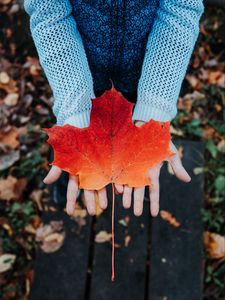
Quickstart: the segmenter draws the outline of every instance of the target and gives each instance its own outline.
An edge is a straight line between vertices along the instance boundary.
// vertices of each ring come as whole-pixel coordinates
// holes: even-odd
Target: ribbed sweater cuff
[[[89,127],[90,123],[90,112],[89,110],[87,111],[81,112],[67,118],[63,123],[63,125],[67,124],[80,128],[84,128]]]
[[[175,117],[177,113],[177,109],[175,107],[174,111],[170,112],[167,112],[163,110],[161,110],[155,107],[151,106],[151,104],[147,105],[143,104],[137,102],[134,109],[132,117],[132,120],[138,120],[147,122],[151,119],[162,122],[170,121]]]

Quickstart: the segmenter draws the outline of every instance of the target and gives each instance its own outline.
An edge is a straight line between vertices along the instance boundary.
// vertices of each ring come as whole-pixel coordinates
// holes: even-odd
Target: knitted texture
[[[194,45],[197,39],[199,32],[199,19],[203,12],[204,8],[202,1],[194,0],[162,0],[158,9],[156,18],[154,22],[153,27],[149,36],[141,75],[138,86],[138,96],[137,103],[133,115],[133,119],[139,119],[147,122],[151,118],[161,121],[165,121],[170,120],[175,117],[177,110],[176,105],[182,82],[184,78]]]
[[[118,1],[66,0],[24,0],[24,8],[30,16],[30,28],[39,56],[41,64],[52,89],[54,98],[53,111],[57,119],[58,126],[66,123],[80,127],[88,127],[90,119],[91,98],[95,98],[95,93],[110,88],[112,80],[116,88],[122,92],[132,92],[137,90],[137,100],[132,119],[147,121],[152,118],[158,121],[169,121],[175,116],[177,111],[176,104],[185,74],[199,31],[199,21],[204,9],[203,0],[142,0],[137,2],[129,0]]]
[[[88,64],[81,37],[74,19],[71,14],[72,8],[69,1],[53,0],[24,0],[24,8],[30,16],[30,25],[31,31],[39,56],[40,61],[53,92],[54,100],[53,111],[57,119],[57,124],[62,125],[66,119],[72,120],[72,124],[82,127],[89,123],[91,104],[90,98],[95,98],[93,87],[93,82],[91,73]]]
[[[96,1],[88,0],[83,1],[77,0],[71,0],[73,11],[73,15],[77,23],[79,32],[81,33],[82,38],[93,77],[95,93],[100,95],[102,91],[110,88],[113,82],[115,88],[123,93],[133,94],[137,92],[138,81],[140,77],[145,51],[147,41],[158,8],[159,0],[123,1],[114,0],[108,1],[94,0]]]

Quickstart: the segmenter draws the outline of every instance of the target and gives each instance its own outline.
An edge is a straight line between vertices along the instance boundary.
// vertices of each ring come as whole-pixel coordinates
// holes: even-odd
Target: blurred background
[[[52,103],[52,95],[51,90],[41,69],[29,30],[29,21],[20,1],[10,0],[0,0],[0,287],[0,299],[5,300],[11,299],[24,300],[29,299],[34,271],[34,262],[37,248],[41,247],[42,251],[49,253],[56,251],[62,246],[65,236],[61,225],[45,227],[40,218],[46,209],[57,210],[48,206],[49,192],[42,181],[49,168],[49,148],[46,142],[46,136],[41,129],[47,127],[51,127],[55,122],[51,109]],[[204,201],[202,209],[202,217],[204,224],[204,262],[203,266],[204,278],[203,299],[225,299],[224,284],[225,277],[224,234],[225,222],[224,218],[225,176],[225,119],[225,1],[207,1],[213,5],[208,5],[202,18],[199,38],[194,50],[178,103],[179,112],[171,127],[171,131],[174,137],[183,140],[205,141],[205,167],[195,169],[196,175],[204,172]],[[80,227],[86,216],[85,210],[78,208]],[[52,238],[45,239],[50,234],[55,234]]]

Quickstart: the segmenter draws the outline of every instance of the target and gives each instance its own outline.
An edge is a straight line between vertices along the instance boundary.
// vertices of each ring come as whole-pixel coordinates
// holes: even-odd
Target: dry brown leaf
[[[7,94],[16,93],[18,92],[18,89],[16,81],[11,79],[7,84],[4,84],[0,82],[0,89],[4,90]]]
[[[4,103],[8,106],[14,106],[18,103],[19,95],[18,93],[10,93],[12,94],[8,94],[4,99]]]
[[[200,91],[195,90],[193,93],[189,93],[184,96],[185,97],[180,97],[178,103],[178,108],[187,111],[185,112],[190,112],[192,108],[192,106],[195,100],[201,100],[205,98],[205,96],[204,94],[199,92]]]
[[[224,85],[225,81],[225,75],[222,71],[218,70],[216,71],[209,71],[208,74],[208,81],[211,85],[212,84]]]
[[[218,234],[209,232],[208,231],[204,233],[204,243],[205,247],[211,258],[219,259],[224,258],[225,258],[225,237]]]
[[[10,79],[9,75],[5,72],[1,72],[0,75],[0,83],[4,84],[8,84],[10,80]]]
[[[15,261],[16,257],[16,255],[12,254],[4,254],[0,255],[0,273],[2,273],[8,271],[12,266]]]
[[[26,179],[20,178],[22,179],[16,179],[18,178],[11,176],[9,176],[5,179],[1,179],[0,182],[0,200],[19,200],[22,194],[27,182]]]
[[[48,224],[43,224],[42,222],[36,232],[36,241],[40,243],[40,247],[44,252],[48,253],[52,253],[60,249],[64,242],[66,234],[63,228],[63,222],[61,221],[52,221]]]
[[[40,76],[41,71],[41,67],[38,59],[34,57],[27,56],[26,60],[28,61],[24,64],[24,68],[29,68],[29,71],[32,76]]]
[[[6,5],[12,2],[12,0],[1,0],[0,3],[4,5]]]
[[[33,226],[32,224],[27,224],[29,225],[26,225],[24,229],[27,233],[34,234],[35,235],[36,234],[36,230]]]
[[[9,236],[12,236],[13,234],[13,230],[11,226],[8,224],[6,223],[1,226],[7,231],[7,232]]]
[[[43,194],[43,190],[41,190],[35,189],[35,191],[34,189],[30,195],[30,197],[37,205],[39,210],[42,211],[43,209],[42,200],[41,202]]]
[[[166,221],[173,226],[177,228],[181,226],[180,222],[177,221],[175,217],[173,217],[171,213],[167,211],[163,210],[161,210],[160,213],[161,218]]]
[[[199,90],[200,89],[202,85],[198,78],[192,75],[189,75],[189,73],[186,77],[186,79],[193,89]]]
[[[87,210],[80,207],[80,206],[76,201],[76,205],[73,215],[73,217],[78,218],[76,217],[85,218],[87,215]]]
[[[16,128],[17,127],[12,127],[9,131],[3,134],[0,133],[0,143],[1,143],[10,147],[13,149],[17,148],[19,144],[19,142],[17,138],[18,138],[18,132]]]
[[[112,234],[107,232],[103,230],[104,231],[100,231],[95,237],[95,242],[98,243],[102,243],[111,241]]]

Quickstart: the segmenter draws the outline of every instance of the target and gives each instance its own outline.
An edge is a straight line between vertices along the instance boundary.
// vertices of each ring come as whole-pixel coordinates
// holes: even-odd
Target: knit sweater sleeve
[[[71,13],[72,8],[69,0],[24,0],[24,8],[30,17],[30,26],[31,32],[39,57],[41,65],[52,89],[54,98],[53,111],[57,119],[57,124],[62,125],[66,123],[80,127],[84,127],[89,126],[91,105],[91,98],[95,98],[93,87],[93,81],[83,44],[74,18]]]
[[[191,55],[199,33],[199,24],[200,18],[204,10],[203,0],[160,0],[160,3],[153,26],[148,38],[141,74],[138,84],[137,102],[133,114],[133,120],[139,120],[146,121],[153,119],[163,122],[169,121],[175,117],[177,113],[177,102],[182,83],[188,66]]]

